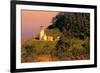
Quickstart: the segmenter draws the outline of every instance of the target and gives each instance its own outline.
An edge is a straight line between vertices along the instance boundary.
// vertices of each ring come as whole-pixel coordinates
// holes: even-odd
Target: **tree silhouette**
[[[81,39],[82,39],[86,38],[90,36],[90,17],[89,13],[80,13],[66,12],[62,12],[60,13],[55,17],[54,17],[52,21],[52,25],[48,26],[48,29],[58,28],[60,31],[61,32],[62,32],[64,36],[68,35],[66,36],[79,37]]]

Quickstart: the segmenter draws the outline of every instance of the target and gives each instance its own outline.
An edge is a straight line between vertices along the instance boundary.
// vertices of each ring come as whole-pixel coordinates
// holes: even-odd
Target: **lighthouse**
[[[44,26],[40,26],[40,32],[39,36],[40,40],[47,40],[47,36],[46,35]]]

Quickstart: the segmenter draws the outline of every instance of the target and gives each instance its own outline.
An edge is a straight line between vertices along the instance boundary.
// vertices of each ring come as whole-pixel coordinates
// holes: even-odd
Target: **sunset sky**
[[[54,12],[44,11],[40,11],[26,10],[22,10],[21,13],[21,20],[22,28],[21,26],[22,30],[22,39],[29,39],[33,37],[31,36],[35,36],[38,35],[40,30],[40,26],[42,26],[46,27],[52,23],[53,22],[51,22],[53,17],[55,17],[58,13],[59,12]]]

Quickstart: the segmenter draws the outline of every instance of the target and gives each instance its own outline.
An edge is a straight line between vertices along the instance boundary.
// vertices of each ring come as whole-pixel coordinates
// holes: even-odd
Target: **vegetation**
[[[58,38],[56,37],[59,36],[61,35],[61,32],[58,30],[60,29],[55,28],[53,29],[47,29],[46,32],[47,35],[53,36],[54,39]]]

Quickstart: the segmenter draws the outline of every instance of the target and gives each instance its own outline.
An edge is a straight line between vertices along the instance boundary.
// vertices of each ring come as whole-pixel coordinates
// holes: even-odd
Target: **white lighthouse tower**
[[[40,32],[39,36],[40,40],[47,40],[47,36],[46,35],[44,26],[40,26]]]

